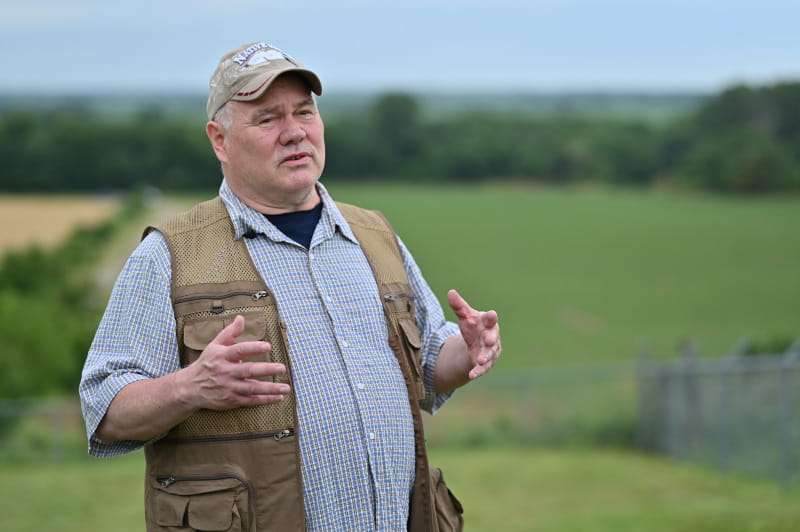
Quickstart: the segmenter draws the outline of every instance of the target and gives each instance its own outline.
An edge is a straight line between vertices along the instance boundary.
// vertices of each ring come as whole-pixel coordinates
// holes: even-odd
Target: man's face
[[[308,87],[302,79],[294,75],[283,75],[276,80],[260,98],[251,102],[231,101],[231,124],[227,131],[210,123],[207,130],[216,154],[222,163],[229,186],[246,204],[282,210],[297,210],[313,206],[316,202],[315,184],[322,172],[325,161],[324,126]]]

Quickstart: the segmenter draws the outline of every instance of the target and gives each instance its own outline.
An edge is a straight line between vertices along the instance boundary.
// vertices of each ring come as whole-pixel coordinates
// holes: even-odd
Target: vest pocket
[[[183,329],[183,350],[182,363],[184,367],[197,360],[202,352],[226,326],[230,325],[238,314],[245,318],[245,327],[243,332],[237,337],[236,342],[253,341],[268,341],[266,320],[263,310],[236,313],[203,317],[186,320]],[[269,354],[251,356],[247,361],[271,362]]]
[[[448,488],[445,483],[443,474],[439,468],[430,467],[431,484],[431,488],[433,492],[434,512],[434,517],[436,521],[439,532],[459,532],[463,530],[463,508],[461,504]]]
[[[418,400],[422,401],[426,395],[422,370],[422,365],[421,340],[418,328],[414,320],[410,317],[401,317],[398,321],[398,329],[404,346],[404,350],[409,360],[409,364],[417,389]]]
[[[249,490],[247,485],[237,477],[223,475],[216,477],[180,477],[166,476],[151,480],[154,515],[148,526],[148,531],[190,531],[194,530],[239,532],[248,530],[249,522]]]

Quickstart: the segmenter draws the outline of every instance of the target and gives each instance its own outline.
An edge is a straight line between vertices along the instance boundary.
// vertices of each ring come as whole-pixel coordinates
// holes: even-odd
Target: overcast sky
[[[320,74],[327,91],[399,89],[546,91],[561,90],[716,90],[736,82],[765,84],[784,79],[800,79],[800,0],[489,0],[483,1],[407,0],[387,2],[360,0],[257,1],[245,0],[0,0],[0,91],[71,92],[135,90],[205,92],[209,76],[221,55],[239,44],[262,39],[291,53]]]

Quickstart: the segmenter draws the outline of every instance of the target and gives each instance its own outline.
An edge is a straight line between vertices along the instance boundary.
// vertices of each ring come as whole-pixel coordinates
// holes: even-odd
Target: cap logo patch
[[[261,42],[253,45],[244,50],[232,58],[232,61],[244,68],[252,67],[278,59],[283,59],[290,62],[296,66],[298,66],[296,61],[290,56],[281,50],[274,47],[266,43]]]

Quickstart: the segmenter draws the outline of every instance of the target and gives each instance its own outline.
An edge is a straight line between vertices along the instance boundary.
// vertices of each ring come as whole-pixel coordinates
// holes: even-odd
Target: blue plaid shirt
[[[261,275],[276,296],[287,331],[297,405],[305,508],[309,530],[406,530],[409,494],[414,478],[414,435],[406,388],[395,354],[387,342],[388,333],[374,277],[351,230],[322,185],[318,185],[324,209],[308,250],[294,243],[264,217],[241,202],[223,182],[219,192],[233,221],[237,239],[252,230],[259,236],[244,240]],[[112,399],[122,387],[136,380],[161,376],[180,369],[173,311],[170,296],[171,270],[169,253],[162,235],[154,231],[136,248],[119,276],[86,361],[80,391],[91,455],[108,457],[140,448],[145,442],[101,442],[94,434]],[[423,338],[424,377],[429,399],[423,408],[434,413],[450,395],[434,393],[433,376],[438,351],[446,338],[459,332],[457,324],[446,322],[441,308],[412,258],[401,242],[407,274],[416,300],[417,319]]]

